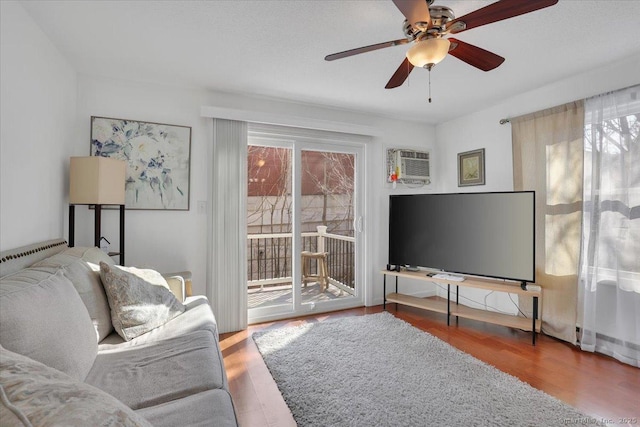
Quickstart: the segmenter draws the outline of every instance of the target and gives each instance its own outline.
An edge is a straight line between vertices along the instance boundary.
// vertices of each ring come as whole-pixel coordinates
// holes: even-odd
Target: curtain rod
[[[575,104],[577,102],[581,102],[585,100],[581,99],[578,99],[580,100],[575,100],[567,103],[552,107],[548,108],[549,109],[560,107],[571,104]],[[511,118],[507,117],[499,120],[499,124],[502,125],[506,124],[511,122]],[[526,115],[532,114],[534,113],[530,113],[520,116],[516,116],[516,118],[525,116]],[[625,89],[620,89],[612,92],[622,91],[628,88],[623,88]],[[630,86],[632,88],[636,86]],[[539,110],[542,111],[546,111],[544,110]],[[611,93],[611,92],[607,92],[607,93]],[[598,95],[596,96],[600,96],[602,95]]]

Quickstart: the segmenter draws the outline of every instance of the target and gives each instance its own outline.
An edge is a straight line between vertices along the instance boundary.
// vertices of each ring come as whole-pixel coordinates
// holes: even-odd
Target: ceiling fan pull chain
[[[431,72],[431,67],[429,67],[428,70],[428,89],[429,95],[428,102],[430,103],[432,102],[431,95],[431,78],[430,80]]]

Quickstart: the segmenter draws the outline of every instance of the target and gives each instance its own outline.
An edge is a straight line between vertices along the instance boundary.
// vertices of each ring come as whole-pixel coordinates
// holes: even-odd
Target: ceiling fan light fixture
[[[430,38],[416,43],[408,50],[406,55],[410,63],[416,67],[430,67],[442,61],[448,53],[450,45],[449,39],[437,38]]]

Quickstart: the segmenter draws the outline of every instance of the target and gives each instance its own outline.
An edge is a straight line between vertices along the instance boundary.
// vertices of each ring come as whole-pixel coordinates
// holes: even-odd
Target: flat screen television
[[[516,192],[466,193],[399,195],[390,195],[389,232],[389,264],[393,266],[404,265],[429,268],[446,272],[490,277],[525,282],[535,283],[535,219],[534,214],[535,192],[531,191]]]

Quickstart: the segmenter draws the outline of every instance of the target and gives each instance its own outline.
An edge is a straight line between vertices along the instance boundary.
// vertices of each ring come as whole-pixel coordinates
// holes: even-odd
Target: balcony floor
[[[276,305],[292,304],[292,289],[291,284],[285,284],[278,286],[265,286],[263,290],[258,287],[254,288],[248,290],[248,308],[266,307]],[[330,284],[324,292],[320,292],[320,285],[317,283],[308,283],[306,287],[302,286],[302,299],[303,303],[310,302],[315,302],[331,300],[351,296],[348,293]]]

